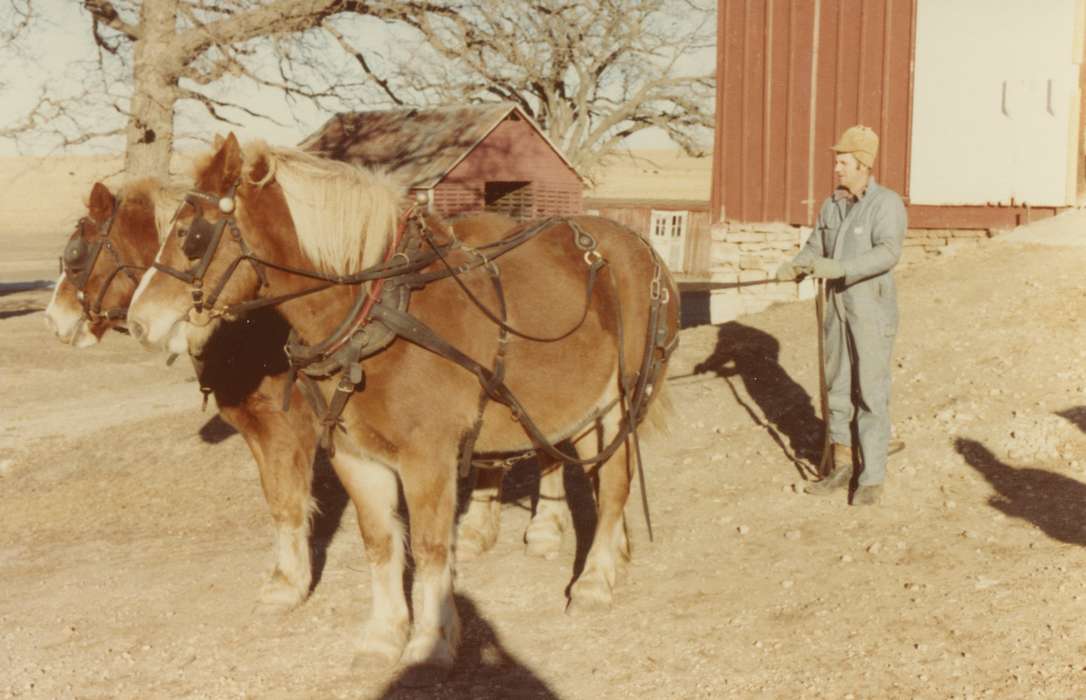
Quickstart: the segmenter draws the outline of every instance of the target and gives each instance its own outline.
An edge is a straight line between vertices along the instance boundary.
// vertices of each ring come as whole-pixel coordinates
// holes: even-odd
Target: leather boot
[[[804,492],[813,495],[826,495],[838,490],[847,488],[851,480],[853,473],[852,450],[851,446],[834,443],[833,448],[833,461],[834,465],[832,471],[818,482],[811,483],[804,488]]]

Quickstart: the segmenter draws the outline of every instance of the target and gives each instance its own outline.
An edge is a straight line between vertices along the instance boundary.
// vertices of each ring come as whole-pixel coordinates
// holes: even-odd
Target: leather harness
[[[137,286],[146,267],[126,264],[110,240],[111,228],[121,204],[117,203],[107,220],[96,226],[96,235],[89,247],[80,234],[84,225],[93,222],[88,216],[80,219],[59,261],[60,271],[68,276],[77,291],[76,296],[82,308],[83,319],[90,323],[103,320],[110,321],[125,319],[128,309],[119,307],[101,311],[104,297],[117,275],[124,272]],[[93,301],[89,302],[86,296],[86,287],[103,248],[108,251],[115,265],[105,279]]]
[[[648,290],[649,314],[641,365],[634,374],[626,371],[621,307],[615,279],[594,238],[569,217],[550,217],[489,244],[470,247],[449,231],[449,242],[436,241],[424,215],[413,205],[404,212],[385,260],[352,275],[330,275],[283,265],[255,257],[235,223],[232,187],[225,199],[194,191],[185,200],[198,211],[189,229],[180,231],[183,252],[195,265],[185,272],[155,261],[153,267],[190,285],[194,310],[202,316],[232,319],[252,310],[275,305],[336,286],[372,283],[369,290],[360,294],[344,320],[324,341],[306,346],[293,331],[285,347],[290,369],[282,408],[288,411],[292,388],[296,382],[322,424],[321,446],[334,456],[335,429],[343,430],[341,415],[351,395],[365,387],[362,360],[381,351],[399,337],[455,363],[475,375],[481,386],[476,422],[462,440],[459,464],[460,476],[466,476],[471,467],[500,467],[541,452],[561,462],[597,468],[632,436],[647,521],[648,509],[636,429],[645,416],[649,400],[664,364],[677,345],[678,337],[670,338],[665,306],[671,301],[661,260],[651,245],[630,231],[651,253],[655,270]],[[570,434],[574,436],[620,405],[623,416],[616,435],[596,456],[585,459],[565,453],[548,439],[504,381],[506,348],[510,334],[537,342],[555,342],[573,334],[586,320],[597,280],[603,270],[615,295],[618,340],[619,398],[590,414]],[[561,223],[573,232],[575,245],[583,252],[587,268],[583,314],[571,328],[550,338],[531,335],[508,325],[498,258]],[[489,368],[472,359],[407,311],[411,291],[451,277],[477,308],[498,327],[498,348]],[[484,408],[490,400],[506,405],[536,447],[509,460],[472,460],[473,447],[480,430]],[[219,306],[214,304],[234,271],[247,259],[255,268],[263,286],[267,285],[264,266],[318,281],[316,285],[294,293]],[[204,277],[226,228],[242,248],[205,299]],[[460,280],[461,275],[481,267],[488,273],[498,301],[496,309],[490,309]],[[225,217],[212,225],[204,219],[196,201],[218,202]],[[316,382],[339,373],[339,381],[330,401],[326,401]],[[454,267],[447,255],[456,250],[467,252],[467,260]]]

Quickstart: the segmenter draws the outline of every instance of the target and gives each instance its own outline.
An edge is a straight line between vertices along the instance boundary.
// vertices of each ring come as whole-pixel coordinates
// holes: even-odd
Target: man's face
[[[835,158],[834,170],[838,185],[847,189],[856,196],[863,192],[866,187],[870,172],[868,168],[860,163],[852,153],[838,153]]]

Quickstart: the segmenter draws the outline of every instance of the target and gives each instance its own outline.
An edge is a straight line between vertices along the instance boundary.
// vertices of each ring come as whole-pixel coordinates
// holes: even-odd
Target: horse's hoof
[[[306,599],[305,592],[291,585],[284,580],[276,577],[268,581],[262,588],[253,610],[255,614],[266,615],[284,615],[299,607]]]
[[[371,674],[388,671],[396,667],[398,659],[386,652],[384,653],[376,651],[359,651],[354,655],[351,666],[353,671],[364,672]]]
[[[601,579],[592,579],[586,580],[582,579],[575,582],[570,592],[570,600],[566,609],[567,614],[576,615],[609,610],[612,606],[613,598],[611,588]]]
[[[370,670],[390,668],[399,662],[407,641],[407,625],[377,626],[370,623],[363,634],[362,641],[352,663],[352,667],[359,670]]]
[[[456,555],[458,561],[472,561],[493,547],[498,536],[488,537],[474,528],[461,528],[457,538]]]
[[[526,554],[530,556],[539,557],[549,560],[555,559],[560,553],[562,541],[562,529],[559,523],[554,518],[545,518],[537,520],[533,519],[525,533]]]
[[[414,664],[405,668],[398,678],[398,683],[405,687],[417,688],[434,686],[445,682],[451,674],[452,665],[447,665],[435,663]]]
[[[415,635],[405,648],[401,661],[402,665],[406,667],[441,667],[452,668],[455,659],[452,644],[443,637],[431,634]]]

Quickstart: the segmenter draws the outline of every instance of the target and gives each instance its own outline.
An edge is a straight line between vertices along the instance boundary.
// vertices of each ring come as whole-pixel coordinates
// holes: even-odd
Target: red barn
[[[301,148],[327,157],[387,171],[401,178],[413,193],[426,193],[433,208],[444,216],[479,210],[500,211],[521,220],[582,212],[583,182],[569,161],[524,112],[511,102],[422,109],[407,109],[337,114],[303,142]]]

